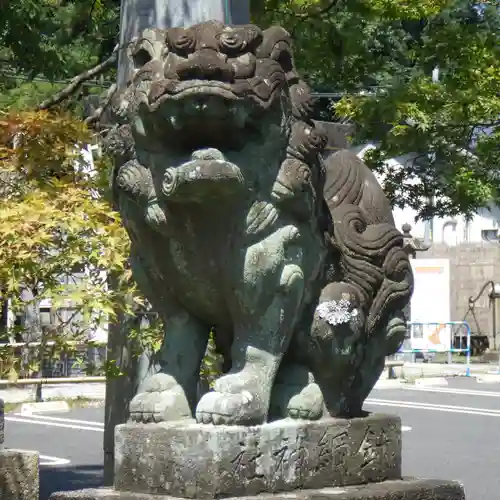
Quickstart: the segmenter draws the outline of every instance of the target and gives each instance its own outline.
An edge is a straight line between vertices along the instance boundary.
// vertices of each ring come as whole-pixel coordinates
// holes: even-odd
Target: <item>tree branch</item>
[[[328,5],[314,12],[306,13],[295,13],[293,17],[297,18],[297,22],[290,31],[291,35],[294,36],[297,28],[302,23],[309,19],[320,18],[324,15],[327,14],[337,6],[338,0],[332,0]]]
[[[118,50],[119,46],[117,45],[114,49],[112,54],[108,58],[92,68],[74,77],[66,87],[59,92],[44,101],[37,106],[37,110],[45,110],[57,105],[69,97],[85,82],[94,78],[110,68],[117,62]]]
[[[95,124],[99,122],[104,112],[108,107],[116,93],[117,89],[116,84],[113,84],[108,90],[104,99],[102,103],[95,111],[92,115],[87,117],[84,121],[87,125],[91,125]]]
[[[322,8],[318,10],[310,12],[311,13],[296,13],[295,16],[303,20],[310,18],[318,18],[328,13],[337,5],[338,1],[336,0],[332,0],[329,4]]]

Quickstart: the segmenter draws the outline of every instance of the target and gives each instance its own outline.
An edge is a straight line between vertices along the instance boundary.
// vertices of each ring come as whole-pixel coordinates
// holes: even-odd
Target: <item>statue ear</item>
[[[298,80],[297,83],[290,85],[289,90],[293,116],[297,119],[309,122],[313,111],[314,99],[310,88],[303,80]]]
[[[132,63],[133,70],[137,71],[147,64],[154,60],[161,60],[161,57],[165,49],[165,42],[166,30],[148,28],[143,31],[139,37],[132,41],[127,51],[128,56]]]
[[[263,32],[263,40],[257,52],[257,57],[271,59],[279,63],[286,76],[286,80],[289,85],[297,83],[301,79],[295,69],[292,46],[292,40],[290,35],[287,31],[280,27],[271,27]]]

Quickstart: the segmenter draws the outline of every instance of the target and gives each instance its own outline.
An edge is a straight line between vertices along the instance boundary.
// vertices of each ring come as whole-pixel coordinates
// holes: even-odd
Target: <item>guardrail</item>
[[[0,379],[0,387],[16,386],[45,385],[70,384],[87,383],[99,383],[107,381],[105,376],[83,376],[81,377],[53,378],[28,378],[13,380]]]
[[[0,353],[6,349],[13,349],[22,361],[18,372],[19,378],[15,379],[0,379],[0,388],[26,386],[36,386],[36,401],[42,401],[42,385],[71,384],[92,383],[105,382],[105,376],[87,375],[82,374],[82,370],[78,365],[77,360],[79,356],[92,358],[85,361],[99,366],[104,364],[105,352],[97,352],[106,346],[106,342],[85,341],[66,341],[63,346],[58,342],[51,341],[41,342],[8,342],[0,343]],[[24,368],[33,360],[38,361],[40,365],[36,373],[30,372]],[[61,351],[54,356],[54,352],[48,354],[46,349],[56,348],[61,346]]]
[[[470,327],[466,321],[453,321],[449,322],[412,322],[408,324],[410,346],[413,346],[408,349],[402,348],[397,352],[402,353],[408,353],[413,355],[414,362],[418,353],[425,354],[448,353],[448,363],[452,364],[452,357],[454,353],[463,354],[466,356],[466,376],[470,376],[471,372],[470,366],[471,362],[471,331]],[[463,347],[463,333],[458,336],[455,332],[459,329],[465,330],[466,343]],[[415,348],[414,346],[419,344],[436,345],[436,347]],[[444,335],[446,343],[442,343],[442,338],[441,334],[444,329],[449,331]],[[459,338],[459,347],[455,347],[455,339]]]

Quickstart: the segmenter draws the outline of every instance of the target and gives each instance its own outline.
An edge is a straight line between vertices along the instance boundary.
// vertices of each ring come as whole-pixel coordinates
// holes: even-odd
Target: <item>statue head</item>
[[[286,127],[289,133],[293,120],[309,120],[312,103],[310,90],[300,79],[294,67],[290,35],[283,29],[278,27],[262,30],[256,26],[227,26],[217,22],[206,22],[187,28],[147,29],[128,49],[131,69],[129,91],[122,97],[122,106],[132,118],[133,133],[136,137],[153,136],[170,150],[175,149],[192,151],[206,147],[238,150],[249,142],[266,141],[270,127]]]

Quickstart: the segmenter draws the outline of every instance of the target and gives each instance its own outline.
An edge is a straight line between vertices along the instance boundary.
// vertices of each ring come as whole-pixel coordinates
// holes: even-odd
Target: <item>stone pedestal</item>
[[[285,420],[254,427],[217,426],[177,423],[166,425],[124,425],[117,427],[115,446],[115,486],[116,490],[167,495],[188,498],[215,498],[291,491],[295,490],[359,484],[401,478],[401,426],[398,416],[372,415],[365,418],[348,420],[330,419],[313,422],[307,421]]]
[[[39,500],[39,454],[36,452],[22,452],[10,450],[2,450],[0,453],[0,500]]]
[[[212,500],[222,498],[249,500],[317,500],[330,498],[337,500],[464,500],[464,492],[459,484],[452,482],[401,479],[401,423],[399,417],[373,413],[363,418],[349,419],[325,419],[314,422],[288,419],[253,427],[202,425],[187,421],[164,424],[126,424],[117,427],[115,443],[115,477],[114,488],[55,493],[50,500],[170,500],[191,499]]]
[[[4,402],[0,398],[0,500],[39,500],[39,456],[37,452],[23,452],[4,449]]]

